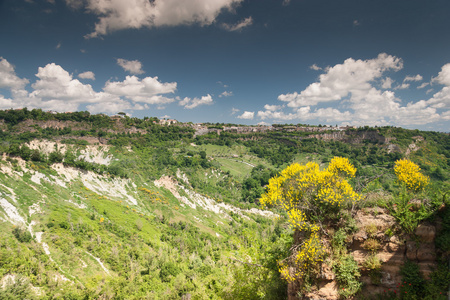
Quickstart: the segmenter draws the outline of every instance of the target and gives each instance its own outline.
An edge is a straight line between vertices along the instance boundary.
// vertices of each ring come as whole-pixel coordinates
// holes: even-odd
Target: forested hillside
[[[450,174],[450,137],[448,133],[428,132],[391,127],[360,128],[315,127],[303,125],[280,125],[261,129],[230,124],[197,124],[187,123],[165,124],[156,118],[132,118],[122,114],[112,117],[85,112],[59,113],[23,109],[0,111],[0,256],[1,299],[273,299],[300,298],[321,299],[386,297],[408,299],[445,299],[448,291],[450,246],[449,200]],[[356,197],[344,196],[341,201],[323,201],[325,206],[310,206],[303,211],[308,219],[295,223],[291,210],[266,198],[275,179],[291,171],[301,180],[304,166],[314,166],[315,174],[343,174],[332,170],[337,161],[343,161],[352,170],[347,182]],[[422,188],[412,189],[396,170],[401,161],[409,162],[427,179]],[[308,197],[298,196],[295,208],[303,207],[304,201],[317,202],[319,186],[314,184]],[[313,241],[318,251],[309,261],[295,259]],[[341,179],[330,179],[334,196],[326,199],[338,199],[336,186],[343,186]],[[278,194],[285,200],[295,193],[303,193],[302,186],[296,182],[290,195]],[[306,231],[299,228],[299,223],[310,224]],[[426,229],[435,233],[431,237],[422,233]]]

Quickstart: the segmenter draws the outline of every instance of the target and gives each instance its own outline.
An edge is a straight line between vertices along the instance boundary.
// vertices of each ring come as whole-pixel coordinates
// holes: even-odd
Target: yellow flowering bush
[[[260,202],[263,206],[278,206],[286,210],[291,227],[302,232],[303,237],[294,257],[290,261],[296,266],[294,274],[286,262],[280,263],[279,270],[282,277],[289,281],[303,278],[305,274],[323,260],[325,252],[320,237],[320,229],[319,222],[337,212],[345,203],[358,201],[360,197],[345,178],[355,177],[356,169],[346,158],[334,157],[326,169],[320,170],[318,163],[310,162],[304,165],[296,163],[289,166],[278,175],[270,179],[266,193],[261,197]]]
[[[318,206],[339,207],[347,201],[357,201],[361,198],[353,189],[344,177],[353,177],[357,170],[350,164],[348,160],[340,157],[336,157],[332,159],[328,168],[324,170],[320,170],[319,165],[311,161],[305,165],[301,165],[297,163],[292,164],[282,171],[280,175],[272,178],[269,181],[267,192],[261,197],[260,202],[263,206],[272,205],[276,205],[280,206],[289,212],[294,209],[302,209],[305,213]]]
[[[397,177],[400,182],[404,183],[407,189],[413,192],[418,192],[422,190],[426,187],[429,182],[429,178],[420,172],[420,167],[414,163],[406,159],[402,159],[395,162],[394,171]]]

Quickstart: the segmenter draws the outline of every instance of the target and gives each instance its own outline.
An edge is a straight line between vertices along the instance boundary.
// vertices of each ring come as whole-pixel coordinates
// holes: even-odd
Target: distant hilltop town
[[[324,125],[290,124],[254,125],[245,125],[225,123],[204,123],[180,122],[175,119],[151,117],[145,117],[140,121],[149,122],[163,126],[174,126],[189,127],[195,129],[195,136],[206,135],[204,134],[215,133],[219,135],[223,132],[242,134],[274,132],[292,132],[323,133],[341,131],[345,131],[351,129],[357,129],[357,126],[334,126]],[[38,109],[28,110],[26,107],[17,109],[5,110],[4,113],[9,113],[13,112],[17,120],[26,118],[32,116],[40,120],[48,120],[49,115],[52,119],[61,121],[68,120],[81,120],[94,116],[86,111],[69,112],[45,111]],[[117,122],[123,119],[138,119],[138,118],[128,116],[125,112],[120,112],[115,115],[109,116],[102,113],[94,115],[100,117],[109,118]],[[41,117],[46,114],[47,117]]]
[[[318,133],[330,131],[344,131],[350,129],[356,129],[356,126],[331,126],[321,125],[317,126],[298,124],[300,125],[284,125],[280,124],[266,125],[245,125],[227,124],[217,123],[213,124],[209,123],[183,123],[173,119],[160,119],[159,125],[169,125],[188,126],[196,130],[195,135],[203,135],[214,132],[219,135],[223,132],[227,132],[241,134],[258,133],[262,133],[274,131],[293,132],[316,132]],[[152,121],[157,124],[158,122],[154,121]]]

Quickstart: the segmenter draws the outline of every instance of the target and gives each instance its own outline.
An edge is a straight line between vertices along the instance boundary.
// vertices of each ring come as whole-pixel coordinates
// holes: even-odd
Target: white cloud
[[[265,106],[264,104],[264,109],[268,110],[269,111],[276,111],[281,109],[283,107],[280,105],[272,105],[266,104]]]
[[[95,75],[94,73],[90,71],[88,71],[78,74],[78,77],[82,79],[86,79],[95,80]]]
[[[438,92],[434,94],[432,98],[427,101],[427,103],[436,108],[450,108],[450,88],[449,86],[445,86]]]
[[[289,5],[291,1],[292,0],[283,0],[282,5],[285,6]]]
[[[395,81],[389,77],[385,77],[387,78],[383,78],[381,82],[382,82],[382,88],[385,89],[390,89],[392,87],[392,83]]]
[[[409,76],[409,75],[405,77],[406,78],[402,81],[406,82],[409,81],[417,82],[423,80],[423,77],[419,74],[418,74],[414,76]]]
[[[314,64],[309,67],[309,68],[316,71],[321,70],[323,69],[315,64]]]
[[[247,18],[246,18],[240,22],[233,25],[227,24],[226,23],[222,24],[223,28],[229,31],[238,31],[244,28],[253,24],[253,20],[251,16]]]
[[[450,62],[442,67],[440,72],[439,72],[438,76],[432,79],[432,82],[436,82],[447,86],[450,86]]]
[[[144,27],[174,26],[181,25],[197,24],[204,26],[212,24],[223,9],[233,10],[231,9],[243,1],[241,0],[159,0],[154,1],[144,0],[87,0],[87,11],[99,16],[99,21],[95,25],[95,31],[85,37],[90,38],[97,37],[114,31],[131,28],[136,29]]]
[[[58,50],[59,49],[60,49],[62,44],[61,43],[60,41],[55,48]]]
[[[425,82],[423,83],[417,87],[417,89],[421,89],[429,85],[429,83],[427,82]]]
[[[17,76],[14,69],[14,66],[10,64],[7,60],[2,57],[0,57],[0,88],[7,88],[13,90],[18,90],[23,89],[27,85],[29,81],[26,79],[22,79]]]
[[[394,89],[400,89],[398,90],[407,89],[410,87],[410,84],[408,83],[402,83],[402,84],[395,87]]]
[[[160,83],[157,77],[147,77],[141,80],[134,76],[127,76],[123,82],[107,82],[102,91],[96,92],[91,85],[82,83],[59,65],[52,63],[38,69],[36,76],[37,80],[31,85],[32,91],[28,92],[25,87],[29,80],[19,78],[15,74],[14,67],[3,58],[0,62],[0,87],[11,89],[11,100],[0,94],[0,109],[25,107],[32,108],[41,108],[45,110],[66,111],[77,111],[80,105],[85,104],[88,110],[94,113],[99,112],[113,113],[117,111],[130,110],[139,110],[148,108],[148,104],[163,104],[175,101],[175,99],[165,97],[160,94],[172,93],[176,92],[176,83]],[[95,75],[89,71],[77,75],[81,78],[94,79]]]
[[[39,67],[36,76],[40,79],[32,85],[34,91],[29,95],[33,98],[40,98],[46,100],[63,100],[81,103],[95,101],[96,95],[91,85],[87,84],[88,85],[82,84],[78,79],[73,79],[71,75],[60,66],[53,63],[47,65],[44,67]]]
[[[231,111],[231,115],[233,115],[240,111],[239,109],[233,107]]]
[[[173,102],[174,98],[169,98],[159,95],[162,94],[175,93],[177,86],[177,82],[165,83],[161,83],[158,79],[158,77],[146,77],[141,80],[135,76],[126,76],[125,80],[120,82],[113,82],[109,81],[105,84],[104,91],[117,96],[125,97],[135,102],[142,102],[150,104],[160,104]]]
[[[445,86],[442,89],[433,95],[434,96],[425,102],[435,108],[442,109],[450,109],[450,62],[442,67],[437,77],[433,78],[432,81]],[[434,90],[430,89],[426,92],[429,93]],[[443,112],[447,115],[449,113]]]
[[[430,99],[416,102],[403,103],[391,89],[393,80],[384,74],[388,71],[399,71],[403,66],[401,59],[381,53],[377,58],[369,60],[360,60],[348,59],[343,63],[326,69],[317,82],[310,84],[304,91],[280,95],[277,99],[286,103],[293,111],[284,111],[284,106],[265,105],[263,111],[258,111],[257,116],[263,120],[268,119],[283,121],[290,120],[315,120],[336,123],[359,125],[393,125],[397,126],[422,125],[445,119],[448,114],[446,109],[450,108],[450,64],[443,66],[439,75],[432,81],[446,85]],[[405,77],[405,81],[419,81],[424,79],[419,75]],[[409,87],[409,83],[404,83],[394,89]],[[383,90],[379,90],[374,85],[380,81]]]
[[[252,120],[254,117],[255,112],[254,114],[254,112],[244,111],[244,113],[236,118],[243,119]]]
[[[14,101],[11,99],[6,98],[2,95],[0,93],[0,109],[8,109],[12,108],[13,109],[22,107],[20,105],[20,104],[15,101]]]
[[[123,68],[126,71],[132,74],[143,74],[144,72],[142,69],[142,65],[140,61],[136,60],[127,60],[119,58],[118,60],[117,58],[117,64]]]
[[[148,108],[148,106],[146,105],[141,105],[137,103],[133,104],[127,101],[121,99],[117,99],[117,100],[110,101],[106,101],[89,105],[86,106],[88,110],[92,113],[109,113],[111,114],[116,113],[120,111],[133,110],[142,110]]]
[[[225,91],[218,96],[220,97],[228,97],[233,95],[233,92],[229,91]]]
[[[211,105],[213,102],[213,100],[210,94],[203,96],[200,98],[196,98],[192,99],[188,97],[186,97],[178,103],[180,104],[178,105],[184,106],[184,108],[188,109],[192,109],[198,106],[203,105]]]
[[[352,98],[359,98],[371,88],[371,82],[382,76],[383,72],[389,70],[399,71],[403,66],[402,59],[382,53],[377,58],[369,60],[355,60],[351,58],[345,60],[343,64],[339,64],[326,70],[325,74],[320,75],[319,82],[312,83],[306,89],[299,93],[296,92],[288,94],[279,95],[278,100],[288,102],[288,107],[296,107],[312,105],[316,105],[322,102],[336,102],[351,94]]]
[[[450,110],[445,112],[441,115],[441,116],[443,120],[450,120]]]
[[[299,118],[297,114],[293,113],[289,113],[287,114],[283,112],[279,111],[273,111],[268,110],[264,111],[258,111],[257,116],[263,120],[267,119],[282,120],[290,120],[297,119]]]
[[[359,26],[360,24],[361,23],[357,20],[354,20],[353,23],[354,26]]]

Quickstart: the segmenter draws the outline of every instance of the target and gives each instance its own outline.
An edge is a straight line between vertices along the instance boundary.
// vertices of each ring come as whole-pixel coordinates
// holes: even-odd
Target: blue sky
[[[61,111],[87,110],[93,113],[115,114],[122,111],[137,117],[152,116],[173,118],[186,122],[222,122],[247,124],[298,123],[338,125],[388,125],[448,132],[450,126],[450,2],[446,0],[376,0],[126,0],[0,0],[0,109],[27,107]]]

